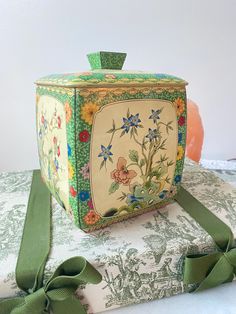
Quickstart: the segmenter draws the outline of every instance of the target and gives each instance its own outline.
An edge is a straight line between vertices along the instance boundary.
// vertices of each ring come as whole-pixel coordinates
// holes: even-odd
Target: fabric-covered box
[[[65,209],[79,227],[84,230],[93,230],[164,205],[173,197],[181,180],[186,138],[186,101],[185,80],[169,75],[141,72],[121,71],[126,54],[118,53],[101,52],[88,55],[92,70],[85,72],[61,75],[51,75],[37,80],[37,128],[40,163],[43,177],[52,194]]]
[[[212,252],[217,249],[211,237],[175,202],[166,206],[166,207],[88,234],[76,228],[55,200],[53,203],[53,241],[51,254],[46,267],[47,278],[61,262],[70,257],[78,255],[84,256],[103,276],[103,281],[97,285],[88,285],[79,289],[78,293],[84,304],[88,304],[90,311],[94,313],[118,307],[173,295],[184,292],[187,288],[183,283],[183,262],[186,254]],[[26,210],[31,180],[32,171],[16,173],[6,173],[0,175],[0,221],[1,229],[0,268],[0,298],[13,296],[20,293],[16,286],[14,273]],[[183,185],[189,191],[217,216],[229,225],[236,236],[236,189],[211,172],[202,168],[194,163],[187,161],[184,168]]]

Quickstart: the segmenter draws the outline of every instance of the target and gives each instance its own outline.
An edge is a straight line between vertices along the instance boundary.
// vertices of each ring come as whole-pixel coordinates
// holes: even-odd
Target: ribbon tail
[[[209,269],[212,269],[214,265],[215,265],[222,255],[222,253],[212,253],[214,254],[206,255],[189,255],[185,258],[184,277],[184,283],[187,284],[197,284],[201,282],[205,279],[209,272]]]
[[[13,313],[14,308],[18,307],[19,306],[24,303],[24,298],[18,297],[19,298],[14,298],[2,300],[0,303],[0,314],[9,314]]]
[[[227,282],[231,282],[233,280],[234,276],[234,268],[228,262],[224,255],[223,255],[215,265],[208,275],[207,276],[201,283],[197,289],[194,291],[201,291],[207,289],[212,288]]]
[[[58,301],[59,300],[51,301],[50,304],[50,309],[52,310],[53,314],[64,314],[69,312],[71,314],[85,314],[87,313],[85,307],[86,306],[83,306],[78,298],[74,295],[71,296],[64,300]]]

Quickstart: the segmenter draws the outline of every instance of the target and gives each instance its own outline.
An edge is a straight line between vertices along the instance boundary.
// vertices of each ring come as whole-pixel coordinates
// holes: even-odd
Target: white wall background
[[[189,81],[188,96],[199,104],[205,128],[205,139],[203,157],[211,159],[224,159],[236,157],[236,103],[235,99],[236,81],[236,0],[230,0],[120,0],[114,1],[108,0],[0,0],[0,145],[0,170],[11,170],[30,169],[38,167],[35,127],[35,93],[34,80],[47,74],[85,70],[88,68],[86,53],[99,50],[123,51],[128,53],[125,69],[133,69],[150,70],[177,75]]]

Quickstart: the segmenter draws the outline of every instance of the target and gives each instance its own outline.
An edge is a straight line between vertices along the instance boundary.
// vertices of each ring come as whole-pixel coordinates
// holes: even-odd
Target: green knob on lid
[[[126,53],[99,51],[101,52],[89,53],[87,56],[92,70],[101,69],[120,70],[122,69],[126,56]]]

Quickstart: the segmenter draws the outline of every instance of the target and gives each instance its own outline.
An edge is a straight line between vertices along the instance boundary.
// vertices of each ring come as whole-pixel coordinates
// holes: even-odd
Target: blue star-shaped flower
[[[152,110],[154,109],[150,110],[152,111],[152,113],[149,117],[149,119],[153,119],[153,122],[156,123],[157,121],[158,119],[159,121],[160,117],[159,114],[160,116],[161,110],[160,109],[156,110]]]
[[[131,125],[132,126],[138,127],[140,125],[138,125],[141,121],[139,117],[139,113],[135,114],[137,115],[131,115],[129,119],[130,119]]]
[[[132,204],[143,200],[143,197],[136,197],[135,195],[131,194],[127,194],[127,202],[128,204]]]
[[[160,136],[160,132],[156,129],[153,129],[153,131],[150,127],[148,133],[146,136],[150,141],[151,141],[158,138]]]
[[[101,145],[101,153],[99,153],[98,157],[104,157],[102,158],[106,161],[109,157],[110,156],[114,154],[110,151],[110,150],[112,146],[113,145],[110,145],[106,147],[103,145]]]
[[[132,126],[131,123],[131,117],[127,118],[124,118],[123,116],[123,121],[124,123],[122,127],[120,128],[125,129],[125,132],[128,133],[131,126]]]

